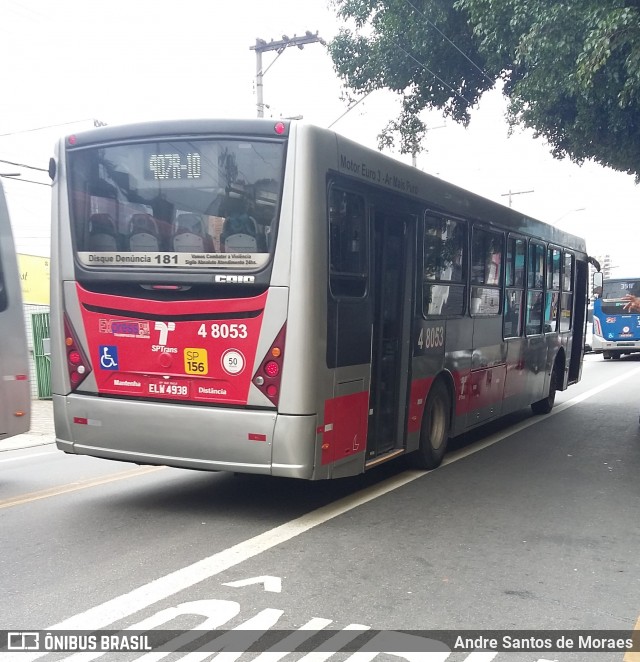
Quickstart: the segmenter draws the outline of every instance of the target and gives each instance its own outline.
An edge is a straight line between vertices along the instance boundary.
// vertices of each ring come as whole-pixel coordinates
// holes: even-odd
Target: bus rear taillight
[[[278,405],[284,351],[285,331],[287,325],[283,326],[253,377],[253,383],[274,405]]]
[[[72,389],[76,389],[79,385],[87,376],[91,371],[88,361],[82,352],[76,337],[68,320],[65,315],[64,323],[67,366],[68,373]]]
[[[598,317],[594,316],[593,321],[593,332],[597,335],[602,337],[603,335],[601,326],[600,321]]]

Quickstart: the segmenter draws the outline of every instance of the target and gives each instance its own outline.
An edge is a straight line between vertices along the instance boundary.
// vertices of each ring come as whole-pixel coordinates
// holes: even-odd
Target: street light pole
[[[260,118],[264,117],[263,84],[263,77],[266,71],[263,71],[262,60],[262,53],[268,51],[277,51],[279,57],[286,48],[295,46],[302,50],[304,45],[312,43],[320,43],[326,46],[326,42],[318,36],[318,31],[314,34],[307,30],[304,36],[290,38],[286,35],[283,35],[281,40],[276,41],[272,40],[268,43],[264,39],[257,38],[255,45],[249,48],[256,51],[256,86],[257,108],[257,116]]]

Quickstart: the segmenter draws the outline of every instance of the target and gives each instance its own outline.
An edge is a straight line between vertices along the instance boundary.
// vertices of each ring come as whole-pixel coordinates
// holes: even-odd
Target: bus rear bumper
[[[592,348],[595,353],[610,352],[625,353],[640,352],[640,340],[606,340],[598,335],[593,334],[592,341]]]
[[[150,465],[160,465],[203,470],[261,474],[306,479],[313,477],[316,415],[296,416],[279,414],[274,411],[231,409],[128,400],[71,394],[66,396],[53,395],[53,405],[57,447],[64,452]]]

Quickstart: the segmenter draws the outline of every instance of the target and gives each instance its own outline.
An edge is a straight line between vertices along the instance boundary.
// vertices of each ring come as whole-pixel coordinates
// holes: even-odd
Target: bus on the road
[[[0,184],[0,384],[0,449],[3,441],[10,437],[29,431],[30,425],[31,399],[29,377],[29,361],[19,271],[8,209],[1,181]]]
[[[53,182],[52,271],[52,386],[57,446],[65,452],[140,463],[311,479],[328,479],[358,474],[389,460],[406,455],[417,467],[434,468],[443,460],[449,438],[526,406],[542,414],[552,409],[556,393],[581,379],[588,273],[585,240],[428,175],[327,130],[294,121],[250,120],[189,120],[103,128],[62,138],[49,167]]]
[[[601,277],[594,289],[598,295],[593,302],[593,315],[592,350],[596,353],[602,353],[604,359],[619,359],[622,355],[640,352],[640,293],[640,278],[624,278],[608,279],[601,282]],[[638,303],[633,302],[638,297]]]

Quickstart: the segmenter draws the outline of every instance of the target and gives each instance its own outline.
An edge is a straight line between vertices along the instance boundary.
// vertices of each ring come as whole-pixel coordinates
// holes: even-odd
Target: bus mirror
[[[53,157],[49,159],[48,173],[52,182],[55,178],[56,172],[56,163],[54,158]]]
[[[603,282],[603,276],[602,272],[595,272],[593,275],[593,289],[594,297],[600,296],[602,292]]]

